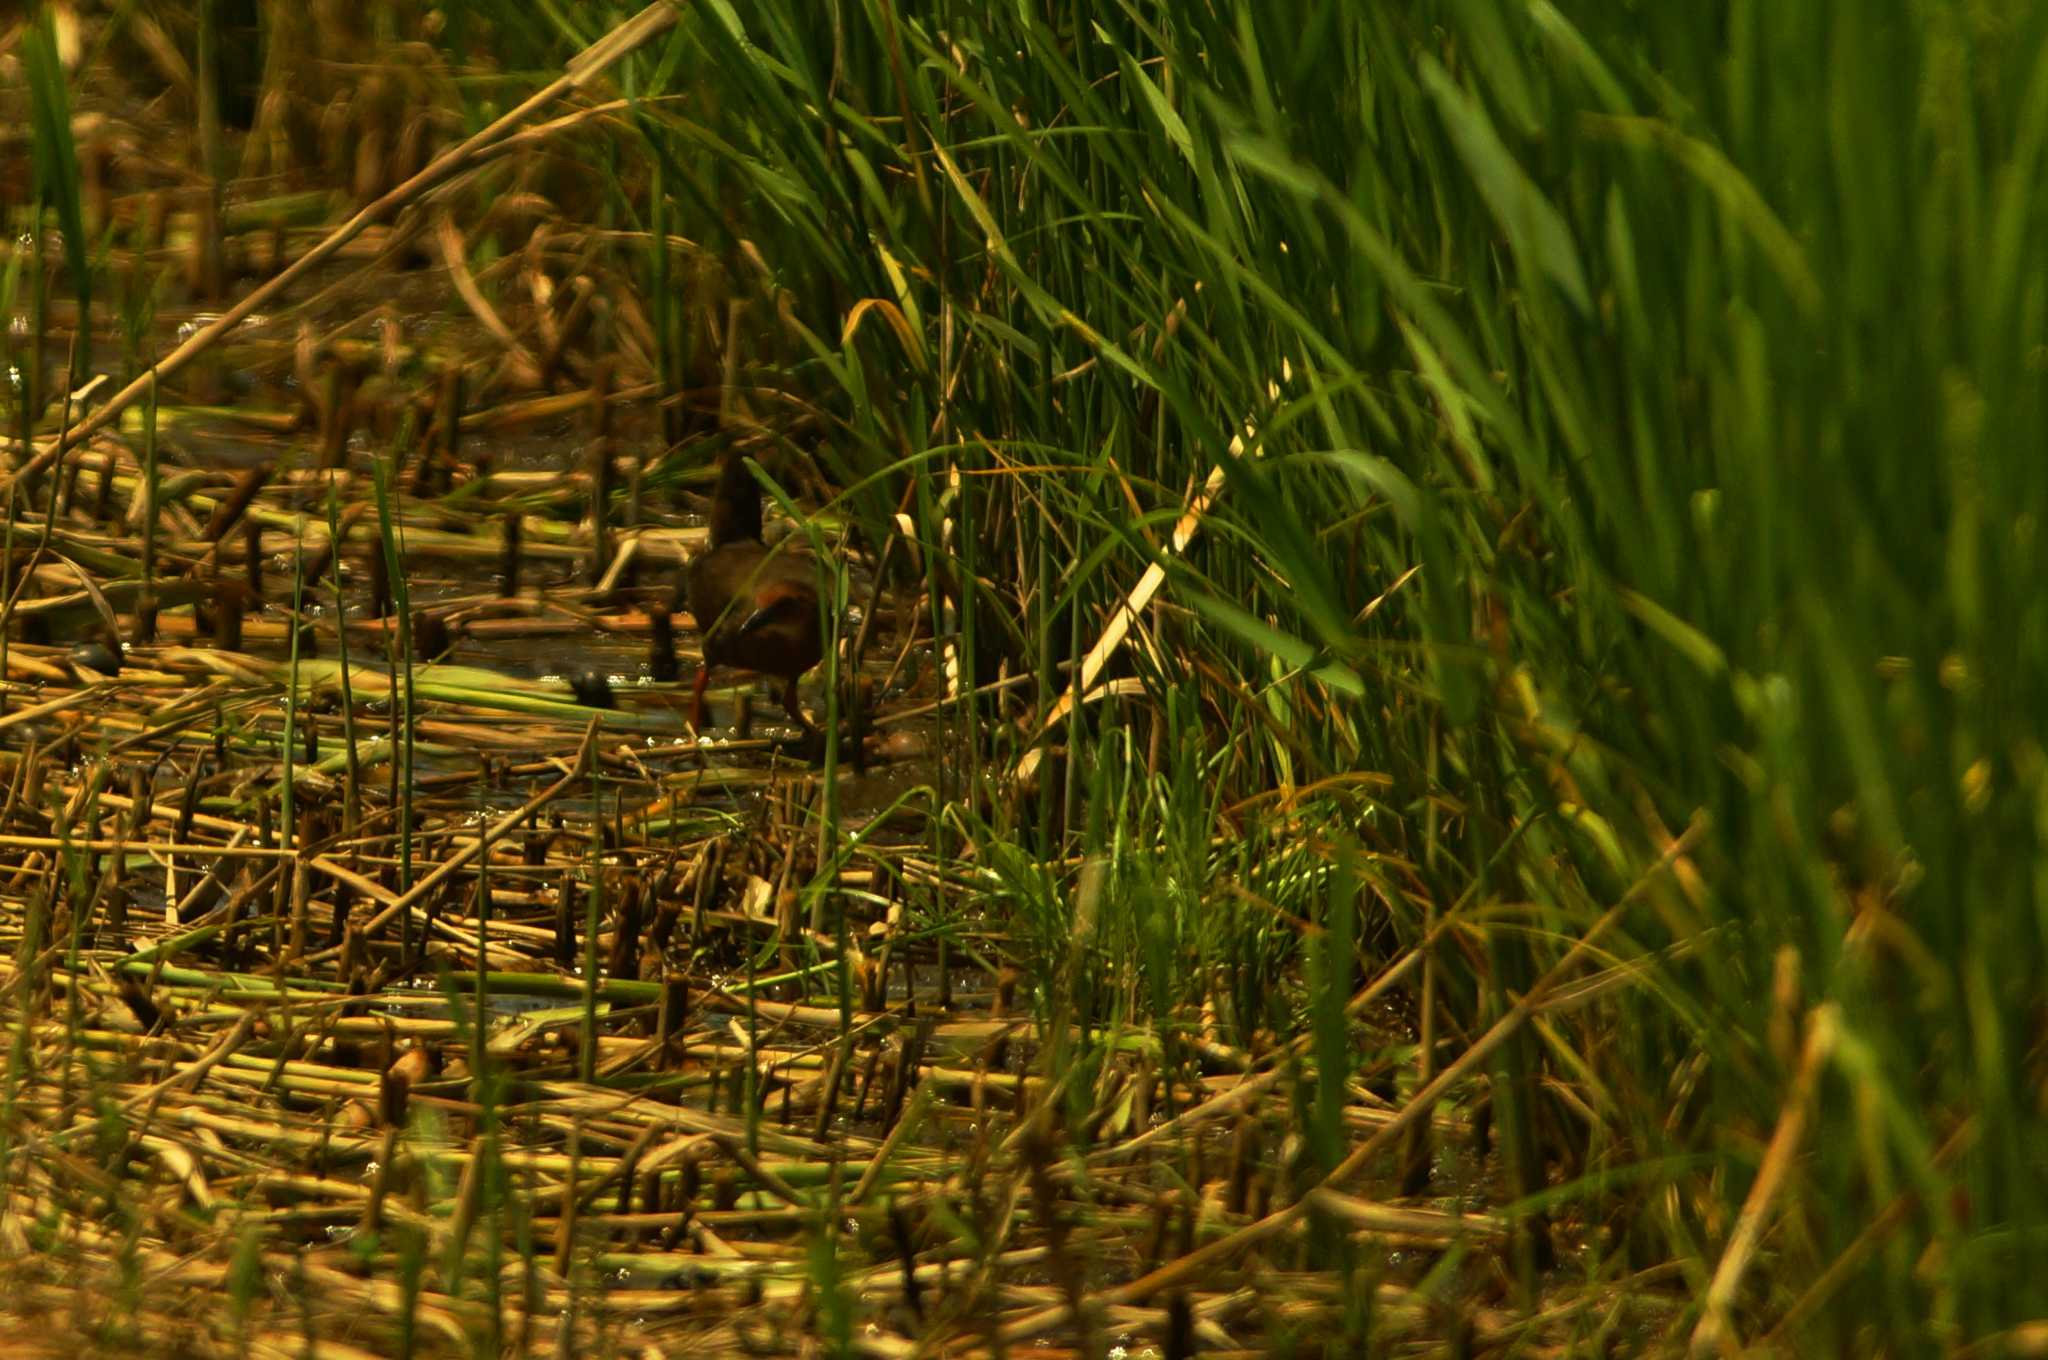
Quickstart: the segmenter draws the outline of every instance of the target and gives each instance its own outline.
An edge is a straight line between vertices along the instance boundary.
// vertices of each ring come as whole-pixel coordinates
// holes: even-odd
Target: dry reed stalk
[[[1731,1308],[1755,1255],[1767,1219],[1800,1151],[1819,1079],[1840,1034],[1840,1015],[1832,1004],[1822,1004],[1808,1015],[1806,1035],[1784,1104],[1748,1194],[1738,1214],[1702,1302],[1702,1315],[1688,1343],[1688,1354],[1696,1360],[1713,1355],[1738,1355],[1745,1349],[1735,1333]]]

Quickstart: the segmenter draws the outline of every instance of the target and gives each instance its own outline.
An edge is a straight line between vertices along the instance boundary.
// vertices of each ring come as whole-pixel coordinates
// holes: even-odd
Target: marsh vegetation
[[[2048,10],[2021,3],[1749,3],[791,0],[606,3],[48,0],[0,23],[0,496],[0,1279],[0,1340],[19,1354],[312,1355],[2030,1355],[2048,1352],[2048,956],[2048,609],[2039,586],[2048,495]],[[766,533],[816,561],[823,662],[799,687],[810,731],[728,671],[692,721],[701,625],[677,594],[722,464],[763,494]]]

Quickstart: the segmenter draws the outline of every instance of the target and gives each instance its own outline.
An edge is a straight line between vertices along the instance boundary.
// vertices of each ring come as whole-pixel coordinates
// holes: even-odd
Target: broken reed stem
[[[244,602],[241,590],[231,583],[220,583],[213,606],[214,618],[214,646],[221,651],[240,652],[243,644]]]
[[[516,511],[508,511],[502,517],[502,544],[498,576],[501,596],[509,599],[519,597],[521,581],[522,535],[521,515]]]
[[[648,661],[650,678],[658,683],[672,683],[680,677],[680,667],[676,651],[670,601],[664,597],[648,604],[645,611],[649,626],[649,646]]]
[[[454,471],[459,462],[461,409],[463,397],[463,373],[460,363],[451,361],[444,365],[435,404],[435,422],[433,435],[416,471],[413,486],[413,494],[418,497],[431,498],[445,493],[453,484]]]
[[[272,466],[260,465],[248,469],[237,478],[228,495],[218,503],[203,532],[203,537],[211,544],[218,544],[241,519],[258,494],[271,478]]]
[[[1732,1306],[1755,1254],[1768,1216],[1798,1154],[1810,1116],[1819,1074],[1833,1051],[1840,1032],[1840,1014],[1833,1004],[1822,1004],[1810,1014],[1805,1042],[1775,1129],[1705,1295],[1701,1317],[1691,1337],[1687,1353],[1696,1360],[1742,1349],[1733,1334]]]
[[[594,586],[604,581],[612,561],[613,547],[610,517],[614,451],[611,429],[610,406],[613,360],[606,356],[593,364],[590,398],[593,415],[593,436],[588,457],[588,472],[592,534],[590,581]]]
[[[224,253],[222,237],[222,208],[224,156],[220,104],[219,53],[219,0],[200,0],[197,39],[197,68],[194,81],[198,150],[204,182],[199,192],[195,249],[194,293],[207,302],[218,300],[224,289]]]
[[[253,519],[244,520],[243,528],[245,580],[248,596],[251,600],[260,602],[263,597],[263,561],[262,528],[259,522]]]
[[[359,501],[350,505],[340,513],[338,520],[330,523],[327,541],[319,545],[307,556],[304,573],[308,581],[317,582],[327,579],[338,554],[356,523],[370,508],[368,503]]]
[[[342,468],[347,461],[348,441],[354,421],[355,395],[358,379],[353,365],[337,357],[328,364],[318,405],[320,425],[320,453],[318,465],[322,470],[333,471]]]
[[[379,620],[389,618],[393,611],[393,602],[390,566],[381,543],[372,549],[369,560],[369,612],[371,617]]]

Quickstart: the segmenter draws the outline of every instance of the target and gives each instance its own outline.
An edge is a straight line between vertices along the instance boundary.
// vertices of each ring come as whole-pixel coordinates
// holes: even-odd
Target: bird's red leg
[[[691,720],[692,726],[700,731],[708,727],[708,716],[705,696],[709,677],[712,667],[707,663],[700,663],[693,682]]]
[[[787,680],[782,691],[781,700],[787,714],[801,727],[807,730],[811,729],[811,723],[798,701],[798,678],[792,674]]]

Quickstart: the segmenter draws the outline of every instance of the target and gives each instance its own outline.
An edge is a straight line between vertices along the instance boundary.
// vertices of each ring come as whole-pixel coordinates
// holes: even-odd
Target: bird
[[[798,702],[797,679],[823,659],[823,645],[819,611],[818,564],[810,555],[782,544],[772,548],[763,542],[761,494],[741,454],[729,451],[723,458],[711,505],[709,546],[688,561],[685,581],[690,609],[703,638],[702,657],[692,691],[692,725],[707,727],[705,693],[712,669],[722,666],[747,670],[782,680],[781,703],[791,719],[808,732],[813,727]]]
[[[577,703],[587,707],[610,710],[617,707],[609,676],[601,670],[587,668],[577,672],[570,677],[569,684]]]

